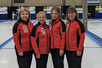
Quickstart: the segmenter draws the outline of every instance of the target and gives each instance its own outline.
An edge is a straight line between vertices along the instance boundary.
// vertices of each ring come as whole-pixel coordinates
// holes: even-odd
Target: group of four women
[[[64,54],[66,54],[67,61],[68,63],[68,67],[71,68],[81,68],[81,63],[83,52],[83,47],[85,36],[85,30],[84,26],[82,22],[78,20],[78,14],[75,8],[73,7],[69,7],[66,12],[66,19],[69,21],[65,24],[61,19],[61,11],[59,7],[54,6],[51,10],[51,21],[50,21],[48,26],[46,23],[46,14],[42,11],[41,11],[37,14],[37,18],[38,22],[34,27],[33,23],[30,22],[30,18],[31,18],[29,10],[24,8],[25,9],[21,9],[18,15],[18,19],[16,23],[14,24],[13,29],[13,39],[15,44],[15,48],[17,57],[17,61],[19,66],[19,68],[30,68],[32,59],[32,55],[34,54],[35,55],[36,63],[36,68],[47,68],[47,62],[49,53],[51,53],[53,64],[54,68],[64,68],[64,64],[63,62],[64,58]]]

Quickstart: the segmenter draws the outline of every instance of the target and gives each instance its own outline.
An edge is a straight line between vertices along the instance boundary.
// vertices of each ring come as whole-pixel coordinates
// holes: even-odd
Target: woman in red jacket
[[[85,36],[85,31],[84,24],[79,20],[78,19],[78,14],[75,8],[73,7],[69,7],[66,12],[66,18],[68,21],[66,24],[66,52],[67,60],[69,67],[70,68],[81,68],[81,63],[83,52],[83,48]]]
[[[28,9],[24,8],[22,9],[21,9],[18,15],[18,19],[16,23],[14,24],[13,29],[13,38],[15,45],[16,52],[18,65],[19,65],[19,68],[30,68],[31,64],[32,56],[32,52],[33,48],[32,50],[31,39],[31,32],[33,27],[33,23],[30,22],[30,13]]]
[[[47,63],[49,51],[49,27],[46,23],[46,14],[42,11],[40,11],[37,15],[37,17],[38,23],[33,27],[31,39],[33,48],[35,53],[36,61],[36,68],[46,68],[47,67]]]
[[[64,68],[63,60],[64,58],[64,54],[65,40],[65,25],[63,21],[61,19],[61,12],[60,8],[55,6],[55,8],[54,6],[51,10],[51,20],[49,24],[49,27],[51,39],[51,53],[53,62],[54,68]]]

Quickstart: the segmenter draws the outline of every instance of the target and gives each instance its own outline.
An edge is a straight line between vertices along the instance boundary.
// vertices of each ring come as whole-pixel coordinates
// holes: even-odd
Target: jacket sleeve
[[[16,48],[18,52],[18,53],[22,52],[22,49],[20,45],[19,34],[19,23],[15,23],[13,27],[13,38]]]
[[[85,37],[85,29],[84,24],[80,22],[79,24],[78,33],[80,37],[79,43],[77,51],[81,52],[83,48]]]
[[[40,56],[39,48],[38,47],[37,42],[38,34],[37,27],[35,25],[32,30],[31,37],[31,41],[33,49],[36,55],[36,56]]]
[[[61,28],[60,26],[61,33],[60,31],[61,35],[61,45],[60,50],[64,50],[65,44],[65,31],[66,29],[65,24],[62,20],[61,24]]]

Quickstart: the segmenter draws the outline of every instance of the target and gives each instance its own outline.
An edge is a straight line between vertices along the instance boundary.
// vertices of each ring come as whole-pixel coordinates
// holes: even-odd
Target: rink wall
[[[83,2],[83,0],[24,0],[24,3],[15,3],[13,4],[13,2],[14,0],[0,0],[0,6],[52,6],[53,5],[53,6],[56,6],[57,5],[57,6],[62,6],[65,5],[65,6],[70,6],[70,5],[73,5],[74,2],[74,5],[82,5]],[[102,0],[88,0],[88,3],[89,5],[102,5]],[[17,1],[17,0],[16,1]],[[18,0],[19,1],[19,0]],[[43,1],[43,2],[42,2]]]

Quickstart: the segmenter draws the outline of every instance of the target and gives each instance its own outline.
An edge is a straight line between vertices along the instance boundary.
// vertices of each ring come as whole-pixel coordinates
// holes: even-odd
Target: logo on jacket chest
[[[69,24],[67,24],[66,28],[66,32],[68,30]]]
[[[23,26],[24,33],[25,33],[29,32],[27,31],[27,27],[25,26]]]
[[[41,31],[44,36],[46,33],[43,27],[42,29],[41,27]]]

